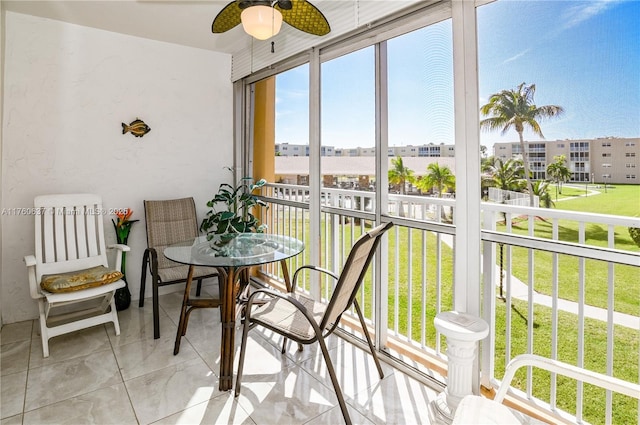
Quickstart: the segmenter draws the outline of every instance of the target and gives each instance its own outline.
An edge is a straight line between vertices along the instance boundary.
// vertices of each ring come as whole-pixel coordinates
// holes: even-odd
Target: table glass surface
[[[218,236],[209,241],[205,235],[183,242],[165,247],[164,254],[167,258],[178,263],[200,266],[221,267],[238,267],[259,265],[283,260],[296,255],[304,250],[304,244],[297,239],[281,235],[258,233],[242,233],[223,244]]]

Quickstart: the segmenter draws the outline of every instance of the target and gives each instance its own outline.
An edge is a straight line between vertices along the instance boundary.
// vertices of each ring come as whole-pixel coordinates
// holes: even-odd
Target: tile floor
[[[192,313],[187,332],[178,355],[172,354],[181,300],[180,292],[161,296],[161,339],[153,340],[151,302],[141,310],[136,303],[120,314],[121,335],[115,336],[112,323],[50,339],[50,358],[43,358],[37,320],[5,325],[1,333],[1,425],[20,424],[222,424],[337,424],[344,422],[321,354],[312,346],[307,346],[300,354],[293,343],[285,355],[280,354],[280,336],[257,330],[251,331],[240,398],[234,398],[233,392],[219,392],[218,387],[220,322],[218,309],[197,310]],[[436,397],[436,391],[383,363],[385,379],[379,380],[371,355],[337,337],[330,337],[329,347],[354,424],[428,424],[428,403]],[[237,331],[237,348],[240,344],[241,331]]]

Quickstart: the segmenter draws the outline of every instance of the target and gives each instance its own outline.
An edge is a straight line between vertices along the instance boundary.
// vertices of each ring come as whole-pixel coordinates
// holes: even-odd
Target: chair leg
[[[318,341],[333,385],[346,425],[350,425],[352,424],[347,408],[341,388],[340,388],[338,380],[331,360],[324,340],[322,336],[318,336]]]
[[[152,291],[153,317],[154,339],[159,339],[160,335],[159,314],[158,284],[154,281],[152,284]]]
[[[48,342],[49,338],[48,331],[46,324],[46,316],[45,312],[46,308],[43,300],[39,300],[38,305],[39,303],[39,318],[41,338],[42,342],[43,356],[45,358],[49,357],[49,349]]]
[[[199,297],[200,297],[201,293],[202,281],[202,279],[198,279],[197,281],[196,296]]]
[[[144,299],[146,283],[147,266],[148,260],[148,254],[145,250],[145,252],[142,263],[141,278],[140,288],[139,303],[139,308],[145,307],[144,306]]]
[[[287,293],[292,293],[295,291],[295,287],[292,285],[286,260],[281,260],[280,263],[284,281],[286,287]],[[282,349],[281,351],[283,355],[286,351],[286,347],[288,340],[285,336],[283,342]],[[303,345],[298,342],[298,350],[299,352],[303,351]]]
[[[240,393],[241,380],[243,372],[243,369],[246,351],[246,345],[248,334],[250,327],[249,323],[249,319],[245,317],[243,328],[242,340],[240,350],[240,356],[238,362],[238,369],[236,378],[235,397],[238,397]]]
[[[286,351],[286,347],[288,342],[288,338],[285,337],[283,341],[281,352],[283,355]],[[303,351],[303,345],[299,343],[298,344],[298,350],[299,352]]]
[[[110,304],[112,321],[114,326],[115,334],[116,335],[120,335],[120,329],[116,306],[115,303],[115,298],[112,294]]]
[[[385,378],[377,355],[365,322],[364,317],[358,303],[354,299],[354,305],[360,321],[365,336],[369,346],[369,348],[377,368],[379,375],[380,379]]]

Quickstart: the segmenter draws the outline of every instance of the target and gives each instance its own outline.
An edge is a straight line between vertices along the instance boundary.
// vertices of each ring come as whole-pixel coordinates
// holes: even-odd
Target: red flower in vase
[[[118,218],[117,223],[113,218],[112,221],[116,234],[117,242],[121,244],[126,244],[132,224],[140,220],[130,220],[131,215],[132,217],[133,211],[129,208],[125,209],[115,213]]]

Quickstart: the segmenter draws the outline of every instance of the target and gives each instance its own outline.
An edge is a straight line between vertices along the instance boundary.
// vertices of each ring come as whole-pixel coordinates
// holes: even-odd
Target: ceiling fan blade
[[[330,27],[328,22],[324,15],[312,4],[305,0],[291,0],[292,5],[291,9],[283,9],[276,3],[275,7],[282,13],[283,19],[289,25],[301,31],[314,35],[322,36],[330,33]]]
[[[213,21],[212,26],[212,33],[222,33],[227,31],[233,28],[241,23],[241,13],[242,11],[237,1],[233,1],[225,6],[218,14]]]

